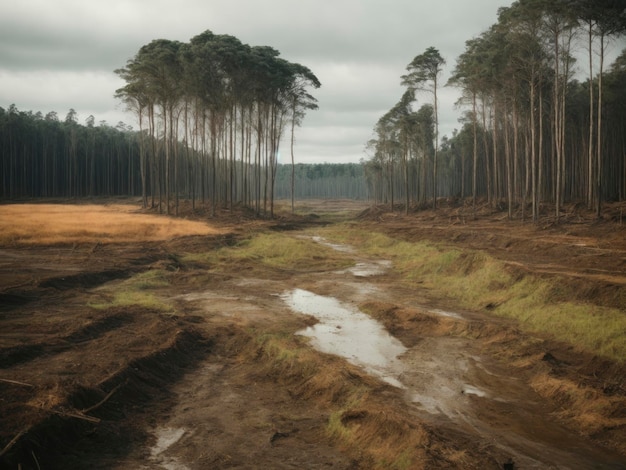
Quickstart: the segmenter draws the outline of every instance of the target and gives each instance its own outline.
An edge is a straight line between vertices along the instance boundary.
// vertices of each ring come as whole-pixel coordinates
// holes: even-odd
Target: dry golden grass
[[[0,245],[21,244],[98,243],[145,241],[160,241],[188,235],[214,235],[220,233],[220,229],[211,226],[205,223],[148,214],[139,213],[134,205],[73,205],[51,204],[14,204],[12,205],[0,205]]]
[[[626,419],[620,411],[626,407],[626,399],[622,396],[617,395],[613,396],[601,393],[597,390],[577,384],[565,378],[555,377],[543,372],[534,377],[531,383],[532,387],[542,396],[561,404],[562,410],[559,414],[564,418],[573,420],[582,434],[590,435],[605,429],[611,429],[626,426]]]

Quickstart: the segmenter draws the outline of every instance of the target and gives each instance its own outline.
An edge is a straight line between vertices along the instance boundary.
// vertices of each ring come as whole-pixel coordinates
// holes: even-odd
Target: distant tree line
[[[55,111],[44,115],[40,112],[20,111],[13,105],[7,110],[0,107],[0,152],[2,165],[0,169],[0,199],[14,199],[32,197],[51,197],[70,198],[104,196],[142,196],[142,182],[140,172],[140,140],[148,138],[121,121],[114,127],[103,121],[96,124],[94,116],[89,116],[81,125],[77,114],[72,108],[62,120]],[[285,164],[277,163],[274,194],[277,199],[289,199],[293,194],[296,199],[317,198],[332,198],[369,199],[369,194],[364,175],[364,165],[355,163],[345,164],[317,163],[313,164]],[[197,159],[202,156],[178,142],[178,153]],[[192,187],[181,182],[182,197],[189,199],[193,197],[190,191]],[[152,194],[149,177],[146,194]],[[237,161],[237,173],[242,170]]]
[[[20,111],[12,104],[7,111],[0,107],[0,199],[12,199],[30,197],[72,197],[130,195],[141,195],[141,183],[139,173],[139,150],[136,136],[125,123],[120,122],[114,127],[102,122],[96,125],[94,116],[87,117],[84,125],[79,123],[77,113],[71,108],[64,119],[60,120],[56,112],[49,112],[45,116],[40,112]]]
[[[115,93],[137,117],[140,131],[133,132],[122,124],[112,128],[104,124],[97,127],[91,115],[83,126],[78,123],[76,114],[72,109],[62,123],[53,112],[45,116],[19,111],[14,107],[0,112],[0,197],[64,196],[69,197],[123,194],[141,194],[145,206],[158,207],[169,214],[172,208],[177,214],[180,196],[209,203],[214,211],[218,204],[229,206],[240,203],[272,215],[279,148],[282,138],[290,138],[292,161],[295,127],[299,126],[307,110],[317,109],[316,100],[307,90],[321,86],[319,80],[307,67],[283,60],[275,49],[265,46],[249,46],[230,35],[217,35],[207,30],[186,43],[163,39],[155,40],[140,48],[134,58],[116,72],[127,83]]]
[[[504,203],[511,218],[516,208],[536,219],[542,203],[549,202],[555,206],[557,221],[564,201],[583,201],[599,214],[603,200],[624,200],[626,193],[626,50],[607,68],[605,64],[607,44],[626,34],[626,11],[622,2],[613,0],[520,0],[498,11],[498,22],[479,36],[466,42],[466,49],[459,57],[448,85],[460,88],[463,94],[459,104],[467,109],[460,121],[463,127],[451,136],[438,139],[437,93],[440,86],[438,82],[445,61],[433,46],[413,59],[401,81],[407,90],[397,104],[379,119],[374,129],[375,137],[367,144],[372,158],[366,162],[366,177],[372,194],[377,201],[390,202],[420,203],[430,200],[434,206],[438,197],[448,196],[485,198],[493,205]],[[586,51],[586,81],[574,79],[575,52]],[[425,103],[416,110],[417,96],[429,91]]]
[[[356,199],[365,200],[369,198],[368,189],[365,181],[363,165],[354,163],[343,164],[320,163],[322,164],[295,164],[295,166],[280,164],[278,168],[276,180],[276,198],[290,198],[293,193],[296,199],[309,199],[313,198],[330,199]],[[295,176],[295,192],[292,193],[291,183],[292,169]]]

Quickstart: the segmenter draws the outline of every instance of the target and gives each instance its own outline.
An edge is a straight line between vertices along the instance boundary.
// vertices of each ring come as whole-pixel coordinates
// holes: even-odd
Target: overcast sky
[[[445,83],[467,40],[479,35],[495,22],[498,8],[512,3],[506,0],[132,0],[20,0],[0,2],[0,106],[6,109],[14,103],[20,111],[56,111],[62,120],[71,107],[77,111],[79,122],[83,124],[89,115],[115,126],[120,120],[136,127],[135,119],[112,95],[123,83],[112,71],[123,66],[143,45],[160,38],[185,41],[206,30],[219,34],[229,34],[252,46],[268,45],[278,50],[283,58],[309,67],[322,82],[322,87],[313,93],[319,101],[319,110],[309,112],[297,134],[296,161],[304,163],[317,162],[342,163],[368,158],[364,150],[377,120],[399,100],[403,92],[399,82],[408,62],[431,46],[438,49],[447,62],[442,78]],[[459,95],[458,90],[447,88],[440,91],[440,134],[450,136],[462,112],[453,106]],[[418,95],[418,106],[432,100],[430,95]]]

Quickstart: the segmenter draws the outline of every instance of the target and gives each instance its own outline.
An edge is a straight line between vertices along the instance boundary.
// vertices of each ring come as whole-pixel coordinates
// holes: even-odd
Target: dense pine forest
[[[603,200],[624,200],[626,192],[626,50],[607,68],[605,61],[609,47],[622,46],[626,30],[626,9],[623,1],[607,0],[544,1],[540,0],[521,0],[499,10],[497,23],[477,37],[468,40],[447,83],[441,83],[442,66],[447,62],[433,46],[412,59],[400,81],[407,89],[396,105],[379,119],[374,128],[375,137],[367,144],[372,158],[365,164],[371,193],[379,201],[404,203],[408,211],[410,203],[435,204],[438,196],[485,198],[493,205],[504,202],[511,218],[515,210],[528,208],[535,220],[541,204],[548,202],[556,208],[557,221],[564,201],[583,201],[599,214]],[[458,104],[465,111],[460,120],[462,127],[450,137],[438,138],[437,94],[443,85],[458,87],[464,93]]]
[[[366,200],[370,199],[369,190],[365,178],[363,165],[354,163],[340,164],[321,163],[317,164],[301,164],[297,163],[293,166],[288,164],[278,164],[275,193],[277,198],[284,199],[289,199],[292,194],[291,182],[293,172],[294,182],[294,195],[297,200],[314,198],[331,199],[349,199]]]
[[[102,122],[96,125],[94,116],[88,116],[84,125],[79,123],[76,113],[72,108],[63,120],[54,112],[49,112],[44,116],[41,112],[21,111],[12,105],[8,110],[0,108],[0,155],[1,159],[0,176],[0,199],[12,199],[34,197],[73,197],[130,195],[141,194],[137,135],[125,124],[121,122],[114,127]]]
[[[61,120],[55,112],[46,114],[20,111],[13,106],[6,110],[0,107],[0,148],[2,156],[2,181],[0,198],[6,200],[39,197],[77,198],[95,196],[141,196],[142,192],[140,149],[141,134],[120,121],[114,128],[103,121],[96,125],[93,115],[87,118],[84,125],[78,122],[76,112],[71,109],[65,118]],[[275,177],[275,197],[281,199],[291,199],[293,175],[295,198],[337,198],[368,199],[368,192],[361,164],[285,164],[277,163]],[[182,181],[180,197],[192,199],[191,186]],[[158,204],[155,193],[147,203]],[[185,156],[188,150],[181,145],[178,151]],[[148,194],[152,194],[148,183]],[[242,169],[237,165],[238,172]]]
[[[489,204],[507,208],[509,214],[536,219],[543,204],[554,208],[557,221],[564,202],[581,202],[600,213],[602,202],[626,199],[626,50],[620,53],[626,31],[626,12],[622,0],[521,0],[499,10],[497,23],[465,43],[465,51],[457,58],[450,79],[443,83],[442,73],[446,60],[434,46],[426,49],[407,64],[406,73],[397,79],[406,88],[399,101],[374,124],[374,137],[365,145],[368,158],[358,165],[295,165],[294,136],[306,113],[317,109],[317,99],[309,93],[322,85],[308,67],[285,60],[273,47],[246,45],[233,36],[202,32],[187,43],[159,38],[142,47],[127,64],[114,72],[127,83],[114,93],[138,122],[138,131],[120,122],[114,127],[89,116],[82,124],[72,108],[65,116],[0,107],[0,198],[4,200],[31,197],[71,197],[141,195],[144,204],[166,213],[177,213],[180,198],[216,207],[242,204],[271,217],[275,198],[346,197],[410,206],[436,205],[438,197],[485,199]],[[450,136],[439,136],[438,98],[443,86],[461,89],[459,129]],[[284,164],[278,163],[278,154],[288,157]]]

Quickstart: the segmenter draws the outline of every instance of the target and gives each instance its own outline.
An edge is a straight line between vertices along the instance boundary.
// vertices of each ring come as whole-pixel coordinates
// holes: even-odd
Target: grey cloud
[[[430,46],[437,47],[447,61],[444,82],[468,39],[478,35],[495,21],[498,8],[510,4],[505,0],[442,0],[438,2],[419,0],[337,0],[322,2],[318,0],[181,0],[175,3],[167,0],[22,0],[0,4],[0,107],[16,103],[20,109],[45,112],[53,109],[63,116],[70,107],[77,110],[82,121],[90,114],[113,124],[120,120],[134,124],[132,114],[123,114],[123,107],[113,99],[114,90],[121,85],[113,70],[124,65],[143,45],[158,37],[185,41],[208,29],[217,34],[230,34],[251,45],[268,45],[277,49],[285,59],[307,65],[322,81],[322,88],[312,93],[319,99],[320,110],[308,113],[297,135],[296,157],[301,161],[358,161],[377,121],[401,97],[400,77],[411,60]],[[453,107],[459,93],[453,89],[444,89],[440,96],[442,134],[451,132],[461,111]],[[418,106],[432,99],[424,95],[418,97]]]

